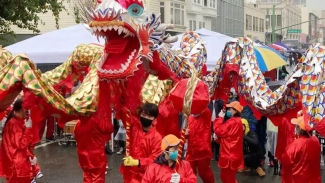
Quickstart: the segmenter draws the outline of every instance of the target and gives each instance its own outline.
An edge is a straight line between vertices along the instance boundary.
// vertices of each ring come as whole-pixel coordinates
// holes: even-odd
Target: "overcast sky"
[[[325,10],[325,1],[323,0],[307,0],[307,6],[313,9],[318,10]]]

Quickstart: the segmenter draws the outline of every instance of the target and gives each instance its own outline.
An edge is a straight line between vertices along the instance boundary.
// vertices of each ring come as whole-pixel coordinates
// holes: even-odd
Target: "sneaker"
[[[123,154],[124,148],[122,146],[120,149],[116,154],[121,155]]]
[[[244,168],[238,170],[239,173],[245,172],[249,172],[251,169],[245,166]]]
[[[110,166],[106,165],[106,169],[109,169],[109,167]]]
[[[270,168],[271,167],[274,167],[274,163],[272,159],[269,163]]]
[[[261,160],[261,164],[260,162],[261,166],[264,166],[265,162],[265,159]]]
[[[108,173],[108,171],[105,171],[105,175],[109,174]]]
[[[256,170],[256,172],[260,177],[264,177],[266,175],[262,168],[258,167]]]
[[[36,176],[37,180],[38,179],[43,177],[43,174],[40,172],[38,172]]]
[[[34,179],[30,182],[32,183],[36,183],[36,180]]]

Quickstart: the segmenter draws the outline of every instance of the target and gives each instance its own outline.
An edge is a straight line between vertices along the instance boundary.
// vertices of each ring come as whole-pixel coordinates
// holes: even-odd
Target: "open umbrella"
[[[284,47],[277,44],[271,44],[268,46],[276,50],[281,51],[285,51],[288,49]]]
[[[277,51],[267,46],[255,46],[255,49],[256,57],[259,67],[262,72],[269,71],[279,67],[287,64],[285,60],[285,57],[282,55]]]

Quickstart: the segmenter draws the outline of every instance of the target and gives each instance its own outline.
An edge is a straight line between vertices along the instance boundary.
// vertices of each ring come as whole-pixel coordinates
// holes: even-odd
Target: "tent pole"
[[[113,153],[114,151],[114,131],[111,135],[111,149]],[[113,125],[114,128],[114,120],[115,116],[114,118],[114,113],[112,109],[111,120],[111,122]]]

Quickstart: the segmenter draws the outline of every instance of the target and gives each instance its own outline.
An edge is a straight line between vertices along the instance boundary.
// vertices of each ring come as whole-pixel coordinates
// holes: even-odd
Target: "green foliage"
[[[15,35],[11,28],[12,25],[15,25],[23,29],[27,29],[33,31],[33,33],[38,33],[40,32],[37,27],[39,23],[46,24],[40,18],[37,14],[43,14],[52,11],[53,13],[53,17],[56,22],[56,27],[59,28],[59,13],[64,10],[66,10],[63,4],[63,0],[0,0],[0,34],[8,34]]]

